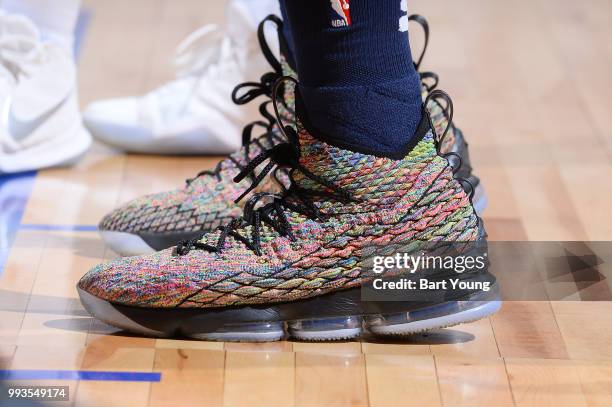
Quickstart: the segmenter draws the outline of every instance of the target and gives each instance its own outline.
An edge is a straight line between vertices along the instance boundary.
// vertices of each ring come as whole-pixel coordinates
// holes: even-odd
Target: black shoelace
[[[242,171],[245,167],[244,163],[249,161],[252,147],[255,145],[261,150],[265,150],[270,146],[283,141],[282,136],[274,129],[276,122],[273,115],[268,112],[267,108],[271,101],[266,101],[260,105],[259,111],[268,121],[267,123],[261,120],[250,123],[243,129],[242,136],[242,147],[243,145],[242,157],[238,158],[231,155],[226,158],[232,161],[236,168]],[[221,160],[213,170],[204,170],[200,172],[194,177],[186,180],[187,185],[189,185],[198,178],[205,175],[215,176],[220,183],[222,180],[221,173],[223,169],[225,160]],[[253,131],[257,128],[262,128],[265,132],[258,137],[253,138]],[[267,146],[262,143],[265,140],[267,141]]]
[[[424,108],[426,109],[429,103],[432,102],[438,105],[446,119],[447,124],[441,135],[435,135],[436,147],[438,154],[446,159],[451,167],[455,179],[462,185],[468,185],[470,191],[469,196],[470,202],[472,202],[475,194],[475,186],[467,179],[457,176],[463,164],[463,160],[459,154],[455,152],[442,153],[440,149],[442,147],[448,133],[451,129],[455,131],[453,121],[454,109],[452,100],[447,93],[439,89],[435,89],[429,93],[424,102]],[[430,127],[435,133],[435,128],[429,116],[430,123]]]
[[[265,24],[272,21],[277,27],[279,38],[282,31],[283,21],[275,15],[269,15],[259,24],[257,34],[260,47],[264,56],[272,68],[272,71],[265,74],[261,77],[260,82],[245,82],[240,84],[235,87],[232,93],[232,99],[235,104],[242,105],[248,103],[260,96],[264,95],[271,98],[273,88],[275,84],[282,76],[282,68],[281,64],[274,55],[265,37]],[[249,124],[243,129],[242,138],[242,143],[244,156],[242,161],[230,156],[229,158],[239,170],[244,170],[243,162],[248,162],[250,155],[250,148],[252,144],[256,144],[260,149],[264,150],[269,147],[262,145],[260,141],[266,137],[269,145],[273,145],[283,140],[273,130],[276,123],[276,118],[267,109],[270,99],[260,105],[259,110],[261,114],[268,122],[256,121]],[[185,180],[188,186],[196,179],[204,175],[208,175],[217,177],[218,181],[222,181],[221,174],[223,166],[223,161],[220,161],[213,170],[206,170],[202,171],[192,178]],[[262,127],[266,132],[260,137],[252,140],[252,132],[257,127]],[[240,92],[246,89],[245,93]]]
[[[417,14],[413,14],[408,17],[409,22],[415,22],[420,26],[423,31],[424,37],[424,41],[423,48],[420,53],[418,58],[413,62],[416,70],[419,71],[420,67],[422,63],[428,47],[429,43],[430,35],[430,31],[428,22],[425,17]]]
[[[274,85],[282,76],[282,68],[281,64],[274,55],[265,37],[265,27],[266,23],[271,22],[275,24],[280,37],[282,30],[283,23],[281,19],[274,15],[269,15],[259,24],[257,34],[260,47],[264,56],[272,68],[272,71],[266,73],[261,77],[259,82],[248,82],[242,83],[235,87],[232,93],[232,100],[239,105],[245,104],[260,96],[264,95],[271,98]]]
[[[223,250],[226,240],[230,236],[243,244],[257,255],[261,255],[261,231],[264,224],[269,226],[281,236],[286,237],[292,241],[297,240],[293,234],[285,211],[290,210],[301,214],[310,219],[324,221],[328,217],[319,210],[313,199],[317,197],[324,197],[338,200],[343,202],[355,200],[348,192],[308,170],[299,162],[300,154],[300,148],[296,131],[290,126],[283,126],[278,109],[276,98],[272,98],[278,123],[288,141],[276,145],[262,152],[246,165],[233,181],[238,182],[252,175],[253,181],[251,185],[235,202],[240,201],[262,182],[269,173],[275,168],[289,168],[290,186],[282,194],[262,193],[254,193],[246,203],[241,217],[235,218],[225,225],[218,228],[220,233],[214,245],[202,242],[203,235],[197,238],[180,242],[175,249],[176,255],[187,255],[191,250],[198,249],[219,253]],[[294,171],[298,171],[304,176],[325,188],[320,190],[313,190],[300,187],[293,177]],[[287,80],[296,83],[295,79],[288,77],[281,77],[274,86],[273,95],[277,94],[279,89]],[[248,226],[252,226],[250,236],[246,236],[240,231]],[[255,175],[255,169],[267,161],[269,161],[259,174]],[[269,201],[261,205],[264,200]]]

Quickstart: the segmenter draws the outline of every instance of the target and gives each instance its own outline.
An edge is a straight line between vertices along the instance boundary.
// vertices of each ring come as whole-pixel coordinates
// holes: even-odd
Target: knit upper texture
[[[182,187],[169,191],[147,195],[131,201],[117,208],[103,218],[99,225],[99,230],[133,233],[146,232],[150,233],[187,232],[207,231],[212,230],[232,218],[241,214],[241,208],[234,204],[234,199],[240,195],[248,186],[248,180],[234,184],[233,179],[240,171],[235,162],[246,165],[245,154],[245,146],[242,149],[221,162],[218,176],[213,174],[204,174],[187,183]],[[261,147],[256,143],[251,143],[248,157],[253,158],[262,151]],[[272,147],[267,137],[260,137],[258,141],[265,148]]]
[[[114,303],[143,307],[190,307],[211,308],[290,301],[321,295],[336,290],[356,287],[373,277],[362,268],[367,249],[373,245],[398,244],[439,241],[463,242],[477,240],[479,221],[461,185],[455,180],[447,161],[437,154],[433,135],[431,130],[403,160],[395,160],[353,152],[329,145],[314,138],[298,122],[298,131],[301,151],[300,164],[313,174],[345,191],[352,199],[348,201],[330,196],[328,188],[297,171],[293,178],[300,188],[310,191],[314,205],[325,215],[323,221],[289,209],[284,209],[295,242],[266,223],[261,227],[261,256],[257,255],[243,243],[229,235],[220,253],[196,248],[181,256],[170,248],[151,255],[118,259],[95,267],[80,280],[79,287],[93,295]],[[221,232],[217,231],[205,235],[200,242],[215,246]],[[252,226],[245,226],[237,231],[244,236],[252,236]]]

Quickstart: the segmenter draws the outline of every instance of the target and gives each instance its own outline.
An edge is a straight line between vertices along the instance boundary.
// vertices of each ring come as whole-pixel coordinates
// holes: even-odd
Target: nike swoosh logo
[[[32,120],[22,121],[15,117],[12,111],[13,98],[9,96],[5,101],[2,118],[9,135],[14,141],[18,143],[23,142],[26,138],[32,134],[44,123],[61,109],[67,101],[71,94],[69,94],[57,103],[50,109]]]

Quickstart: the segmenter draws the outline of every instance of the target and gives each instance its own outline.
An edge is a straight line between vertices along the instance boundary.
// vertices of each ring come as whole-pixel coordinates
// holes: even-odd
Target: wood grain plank
[[[530,406],[536,406],[540,407],[553,406],[557,407],[568,406],[578,407],[588,405],[583,395],[578,373],[574,366],[572,361],[553,359],[506,359],[506,366],[515,402],[517,407]]]
[[[369,402],[371,407],[405,406],[409,399],[411,405],[430,406],[441,406],[440,395],[438,387],[435,366],[432,356],[425,355],[381,354],[366,354],[366,368]]]
[[[10,365],[12,361],[16,348],[15,346],[4,345],[0,345],[0,369],[7,369]]]
[[[390,355],[394,354],[403,355],[430,355],[431,353],[429,342],[410,338],[405,340],[384,340],[379,338],[365,339],[361,344],[361,350],[363,354],[373,354]]]
[[[286,341],[279,341],[275,342],[260,343],[234,342],[225,342],[224,347],[225,351],[242,352],[292,352],[293,348],[293,343]]]
[[[81,368],[85,370],[102,371],[120,371],[151,372],[154,364],[155,348],[114,348],[103,342],[87,345],[84,351]],[[146,382],[104,382],[84,381],[79,384],[75,400],[76,405],[99,406],[147,406],[151,384]]]
[[[588,405],[594,407],[602,407],[612,405],[612,386],[609,384],[612,383],[612,363],[608,361],[581,361],[574,361],[580,380],[582,391],[585,399]]]
[[[48,239],[48,234],[30,231],[18,231],[11,246],[11,250],[0,276],[0,309],[7,311],[25,311],[29,300],[29,296],[39,268],[42,255]]]
[[[360,343],[356,341],[325,342],[297,342],[293,342],[293,352],[312,353],[346,356],[356,356],[361,355],[362,352]]]
[[[490,405],[503,406],[512,406],[513,402],[503,361],[501,358],[492,358],[456,357],[436,356],[435,360],[441,396],[443,405],[458,406]]]
[[[275,405],[292,406],[295,395],[294,379],[295,375],[294,354],[290,352],[230,352],[226,352],[225,375],[225,386],[223,396],[223,406],[266,405]]]
[[[364,406],[368,405],[367,385],[366,381],[365,364],[363,355],[346,355],[303,352],[297,352],[295,356],[296,364],[296,398],[295,402],[296,406],[348,405],[355,406]]]
[[[605,301],[593,302],[558,301],[552,303],[553,310],[570,358],[575,359],[602,360],[612,360],[612,302]]]
[[[551,308],[548,302],[527,302],[507,301],[499,312],[490,318],[500,352],[502,357],[525,358],[567,358],[568,356],[564,341]]]
[[[186,340],[164,339],[157,339],[154,346],[158,349],[181,349],[188,350],[186,349],[201,350],[215,350],[220,351],[224,349],[224,343],[222,342],[201,341],[193,340]]]
[[[159,407],[164,406],[189,405],[194,406],[199,405],[208,407],[221,406],[223,401],[224,366],[225,356],[224,351],[215,351],[191,349],[156,349],[154,371],[162,373],[162,382],[152,384],[149,406]]]
[[[491,324],[490,319],[486,318],[472,323],[459,325],[450,329],[439,330],[429,334],[428,336],[434,338],[438,336],[437,343],[431,345],[431,351],[433,355],[440,356],[476,356],[484,358],[495,358],[500,356],[495,337]]]
[[[124,158],[119,156],[108,156],[98,157],[93,152],[74,167],[41,171],[37,176],[34,185],[23,219],[23,223],[37,224],[82,225],[97,225],[101,218],[116,205],[123,169]],[[64,196],[70,199],[57,199]]]
[[[30,301],[32,288],[39,268],[41,259],[48,237],[47,235],[36,232],[19,231],[16,236],[2,274],[0,276],[0,344],[9,345],[17,344],[20,330]]]

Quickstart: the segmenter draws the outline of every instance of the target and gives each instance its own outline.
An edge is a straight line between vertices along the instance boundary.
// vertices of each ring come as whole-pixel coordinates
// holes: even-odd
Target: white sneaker
[[[58,44],[42,41],[39,31],[32,21],[25,16],[0,12],[0,173],[11,173],[71,164],[83,155],[91,144],[91,137],[83,125],[78,106],[76,80],[76,68],[71,54]]]
[[[257,39],[257,27],[258,23],[241,1],[231,1],[226,11],[227,28],[224,32],[215,25],[204,26],[190,35],[178,46],[174,63],[178,67],[176,79],[143,96],[103,100],[92,103],[83,113],[85,124],[97,139],[130,152],[162,154],[226,154],[237,150],[241,145],[240,131],[248,121],[248,111],[233,103],[231,99],[232,91],[237,84],[248,79],[257,79],[268,70],[268,65],[261,53]],[[274,12],[278,5],[276,0],[266,2]]]

